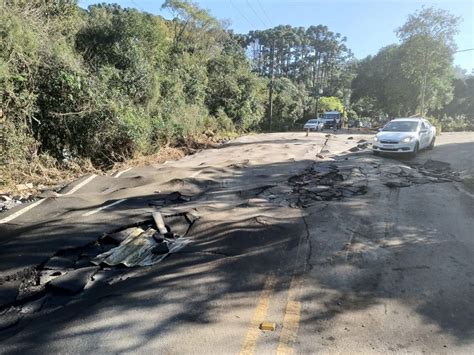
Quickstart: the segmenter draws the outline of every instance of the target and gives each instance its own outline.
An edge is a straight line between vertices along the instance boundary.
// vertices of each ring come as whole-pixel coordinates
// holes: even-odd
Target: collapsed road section
[[[214,184],[209,192],[196,195],[194,199],[178,191],[168,194],[160,195],[147,204],[151,207],[160,208],[171,205],[181,205],[179,212],[162,214],[154,212],[149,220],[139,224],[125,226],[113,232],[98,236],[97,240],[81,247],[60,250],[42,264],[1,280],[3,292],[1,298],[0,330],[10,328],[16,325],[24,318],[37,313],[45,314],[64,306],[82,297],[87,297],[87,292],[98,286],[110,285],[119,282],[129,275],[129,268],[151,266],[162,261],[169,255],[178,251],[190,243],[189,231],[199,217],[194,207],[211,205],[218,197],[217,190],[223,190],[225,199],[236,198],[236,206],[244,200],[248,201],[246,207],[258,209],[258,200],[264,201],[265,208],[271,207],[275,209],[285,208],[304,209],[318,205],[327,206],[330,202],[367,194],[373,183],[383,184],[390,189],[410,186],[415,184],[439,183],[459,180],[459,175],[451,171],[449,164],[431,160],[422,164],[408,163],[355,153],[350,159],[346,157],[328,161],[320,161],[313,163],[297,174],[278,184],[263,181],[257,186],[237,186],[227,190],[225,185]],[[266,221],[262,216],[259,221]]]
[[[102,235],[95,241],[82,247],[60,250],[45,262],[33,269],[29,269],[1,280],[2,289],[7,291],[2,293],[1,301],[0,330],[8,328],[18,323],[25,315],[42,310],[53,309],[68,303],[73,298],[98,283],[109,284],[116,282],[130,268],[142,266],[149,266],[159,263],[169,255],[183,248],[188,242],[186,236],[193,225],[199,217],[195,211],[164,215],[164,220],[160,212],[154,212],[152,219],[138,225],[125,227],[115,232]]]

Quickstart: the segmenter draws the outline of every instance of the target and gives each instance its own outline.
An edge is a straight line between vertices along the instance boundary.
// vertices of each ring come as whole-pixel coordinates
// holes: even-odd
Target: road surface
[[[474,196],[462,181],[474,175],[474,133],[442,134],[434,150],[423,152],[413,161],[373,156],[368,149],[352,149],[372,136],[351,132],[327,135],[323,132],[304,137],[304,133],[275,133],[241,137],[218,148],[205,150],[175,162],[118,172],[113,176],[88,176],[69,185],[59,197],[16,208],[0,216],[0,284],[4,305],[0,321],[1,353],[208,353],[212,354],[309,353],[474,353]],[[75,250],[96,241],[105,233],[148,220],[157,208],[167,214],[191,210],[200,216],[188,232],[189,244],[157,265],[137,268],[106,268],[100,272],[108,278],[92,277],[83,291],[75,295],[44,292],[39,283],[23,287],[33,295],[8,303],[8,295],[27,281],[29,273],[42,268],[47,260],[60,251]],[[160,195],[178,191],[187,198],[158,208],[152,204]],[[450,163],[452,172],[433,170],[425,163],[431,159]],[[263,322],[276,323],[275,331],[261,331],[258,326]]]

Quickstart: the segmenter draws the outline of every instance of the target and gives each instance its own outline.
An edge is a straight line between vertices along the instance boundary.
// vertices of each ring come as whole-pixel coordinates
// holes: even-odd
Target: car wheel
[[[419,148],[419,143],[417,142],[414,148],[413,152],[410,153],[410,157],[414,158],[418,154]]]
[[[430,145],[426,148],[429,150],[433,150],[435,143],[435,137],[433,137],[433,140],[432,138]]]

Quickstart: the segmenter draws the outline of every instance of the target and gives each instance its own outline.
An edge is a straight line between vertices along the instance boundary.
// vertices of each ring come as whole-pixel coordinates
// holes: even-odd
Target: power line
[[[141,10],[139,11],[146,12],[133,0],[131,0],[131,2],[134,6],[135,4],[136,9]]]
[[[233,2],[234,1],[230,0],[229,1],[231,4],[237,11],[244,20],[249,24],[251,29],[254,29],[255,27],[243,13]]]
[[[268,27],[262,19],[255,10],[249,1],[250,0],[246,0],[247,4],[251,10],[258,19],[264,26],[264,27]]]
[[[474,50],[474,48],[468,48],[470,49],[466,49],[454,51],[454,53],[465,52]]]
[[[256,0],[257,4],[264,16],[267,20],[270,25],[270,26],[274,26],[272,24],[272,20],[270,18],[267,14],[266,12],[261,4],[260,0]]]

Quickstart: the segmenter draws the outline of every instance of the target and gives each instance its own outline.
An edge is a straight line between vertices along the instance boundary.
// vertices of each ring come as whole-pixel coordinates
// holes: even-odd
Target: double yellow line
[[[301,286],[301,278],[298,276],[293,276],[290,286],[279,342],[277,350],[278,355],[293,354],[293,345],[296,340],[300,319],[301,304],[296,298]],[[260,295],[253,317],[251,321],[241,348],[240,355],[253,355],[258,338],[261,332],[258,326],[266,320],[268,310],[270,301],[270,297],[276,283],[276,277],[271,273],[266,279],[265,283]]]
[[[302,232],[299,239],[297,248],[293,274],[290,284],[284,316],[277,349],[277,355],[293,354],[293,347],[297,337],[300,322],[301,302],[299,301],[302,290],[302,277],[306,270],[306,261],[302,256],[302,245],[305,238]],[[254,353],[256,345],[260,332],[259,325],[265,321],[270,301],[270,297],[276,283],[276,278],[274,274],[267,275],[267,277],[259,298],[254,314],[246,334],[240,353],[242,355],[249,355]],[[302,266],[300,274],[297,270],[300,264]],[[308,235],[306,236],[310,238],[308,228],[306,228]],[[303,216],[303,221],[307,227],[306,221]]]
[[[245,339],[241,348],[240,355],[250,355],[254,353],[255,348],[260,331],[259,326],[261,323],[265,321],[269,305],[269,302],[272,291],[276,283],[276,279],[274,275],[270,274],[267,278],[264,285],[260,295],[259,300],[252,319],[248,329],[246,335]]]

